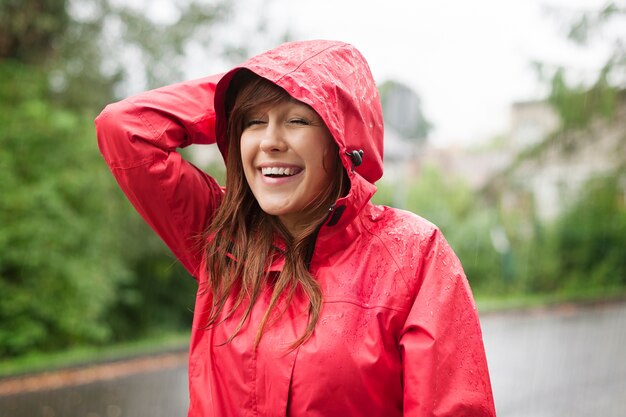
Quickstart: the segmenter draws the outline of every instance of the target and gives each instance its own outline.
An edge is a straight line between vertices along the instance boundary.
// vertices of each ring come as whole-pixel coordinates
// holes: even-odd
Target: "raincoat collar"
[[[357,238],[358,232],[349,227],[367,204],[376,190],[376,186],[368,182],[358,175],[352,175],[352,186],[350,192],[347,196],[338,199],[334,206],[330,208],[328,216],[320,228],[316,238],[313,242],[316,256],[324,258],[327,254],[335,252],[349,244],[352,240]],[[277,272],[283,270],[285,259],[283,255],[273,256],[272,261],[267,270],[271,272]],[[284,251],[285,248],[284,241],[277,240],[274,245]],[[306,260],[310,263],[311,259]]]

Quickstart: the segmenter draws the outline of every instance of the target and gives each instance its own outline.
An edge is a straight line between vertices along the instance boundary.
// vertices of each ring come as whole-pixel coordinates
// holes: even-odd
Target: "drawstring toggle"
[[[354,151],[349,151],[345,153],[350,157],[353,167],[353,169],[361,165],[363,160],[363,154],[364,154],[363,150],[352,150]]]

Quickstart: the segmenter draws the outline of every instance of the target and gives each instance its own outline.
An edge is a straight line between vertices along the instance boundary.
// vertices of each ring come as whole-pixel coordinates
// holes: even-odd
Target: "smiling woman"
[[[274,281],[271,301],[258,329],[255,344],[259,342],[266,324],[280,297],[286,293],[289,302],[298,285],[308,296],[311,316],[305,333],[293,345],[300,344],[313,333],[321,308],[322,298],[316,281],[307,269],[313,244],[311,237],[324,221],[335,202],[347,189],[347,176],[339,158],[338,148],[325,124],[314,109],[290,96],[284,89],[249,71],[243,69],[234,76],[227,93],[231,100],[226,100],[228,151],[226,159],[227,171],[238,175],[228,175],[224,199],[206,233],[206,257],[211,267],[209,273],[212,293],[225,302],[234,292],[238,292],[236,306],[250,294],[255,300],[262,290],[264,281],[270,278]],[[268,278],[267,259],[277,242],[276,238],[292,249],[281,252],[286,261],[281,271]],[[220,316],[225,304],[212,305],[212,315],[207,321],[213,325]],[[255,304],[248,303],[239,325],[243,326]],[[248,260],[233,268],[230,261],[231,257]],[[235,336],[241,328],[237,327],[229,339]]]
[[[382,172],[383,128],[379,94],[366,61],[352,45],[331,41],[291,42],[255,57],[226,73],[149,91],[107,107],[96,120],[100,148],[105,159],[128,198],[198,282],[189,364],[190,417],[258,415],[263,416],[495,416],[480,326],[471,292],[458,259],[436,227],[415,214],[374,204],[370,201]],[[227,165],[226,188],[221,188],[212,178],[183,159],[176,149],[192,144],[217,144]]]
[[[266,213],[277,217],[292,235],[296,236],[299,229],[321,221],[319,209],[310,211],[315,202],[325,213],[340,195],[331,195],[333,188],[338,189],[344,174],[339,159],[337,146],[320,116],[309,106],[292,98],[283,90],[268,81],[258,78],[245,86],[237,97],[231,116],[232,120],[238,120],[242,102],[254,104],[243,115],[243,131],[240,132],[231,125],[231,146],[236,146],[237,136],[241,137],[240,153],[246,180],[260,207]],[[280,99],[271,106],[255,103],[267,90]],[[262,90],[259,85],[266,85]]]

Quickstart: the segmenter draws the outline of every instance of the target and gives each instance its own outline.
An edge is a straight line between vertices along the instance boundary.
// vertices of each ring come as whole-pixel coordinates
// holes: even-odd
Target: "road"
[[[490,369],[498,417],[626,417],[626,303],[613,304],[597,307],[563,307],[559,309],[522,314],[510,314],[487,316],[482,319],[484,338]]]
[[[497,409],[498,417],[626,417],[626,303],[614,303],[601,306],[588,307],[572,306],[549,310],[486,315],[481,319]],[[174,366],[138,368],[138,372],[127,375],[104,374],[99,381],[89,383],[75,378],[72,386],[54,388],[54,379],[48,388],[26,393],[0,396],[0,417],[165,417],[184,416],[187,405],[187,381],[185,365],[180,362]]]

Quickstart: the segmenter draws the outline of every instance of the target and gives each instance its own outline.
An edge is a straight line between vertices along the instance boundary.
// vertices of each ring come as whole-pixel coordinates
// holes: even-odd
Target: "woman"
[[[412,213],[371,204],[375,181],[382,176],[383,123],[379,97],[366,61],[352,45],[330,41],[291,42],[253,58],[227,73],[150,91],[106,107],[96,122],[100,148],[108,165],[133,205],[198,281],[189,363],[190,403],[189,416],[495,416],[479,322],[472,296],[458,260],[436,227]],[[192,144],[208,144],[216,142],[228,166],[226,188],[221,188],[211,177],[182,159],[175,149]]]

